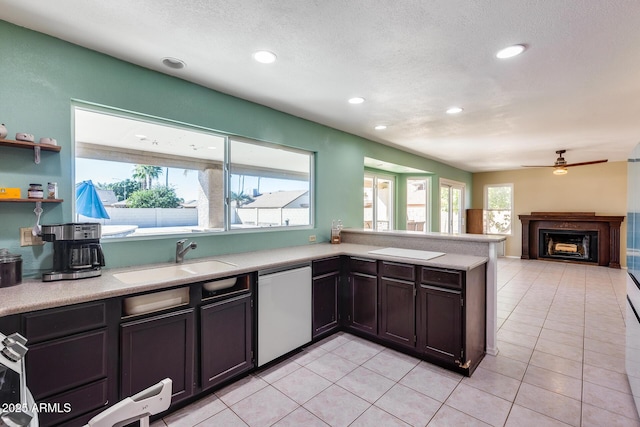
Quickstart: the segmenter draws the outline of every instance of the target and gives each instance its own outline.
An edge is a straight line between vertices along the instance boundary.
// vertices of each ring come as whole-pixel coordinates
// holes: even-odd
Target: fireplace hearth
[[[601,216],[591,212],[532,212],[531,215],[519,215],[522,225],[522,259],[544,259],[557,261],[587,263],[616,268],[620,268],[620,227],[625,216]]]

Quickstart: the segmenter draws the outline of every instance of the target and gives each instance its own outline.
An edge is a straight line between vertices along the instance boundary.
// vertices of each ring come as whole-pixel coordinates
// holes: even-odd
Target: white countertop
[[[322,243],[317,244],[224,255],[185,260],[184,265],[210,260],[217,260],[233,264],[237,267],[221,273],[192,275],[186,278],[160,281],[156,280],[132,285],[123,283],[113,276],[118,273],[162,267],[174,264],[166,263],[115,269],[104,269],[100,277],[84,279],[52,282],[43,282],[37,279],[29,279],[18,285],[0,289],[0,317],[25,312],[127,295],[230,276],[250,272],[309,262],[313,260],[340,255],[355,256],[467,271],[489,261],[485,257],[466,255],[447,254],[428,260],[390,256],[368,253],[383,247],[347,243],[337,244]]]

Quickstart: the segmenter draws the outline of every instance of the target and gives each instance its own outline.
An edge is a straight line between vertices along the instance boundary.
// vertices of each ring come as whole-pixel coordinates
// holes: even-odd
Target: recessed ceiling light
[[[185,67],[186,63],[183,61],[179,59],[170,57],[166,57],[162,59],[162,63],[166,66],[173,69],[181,69]]]
[[[213,150],[217,149],[217,147],[213,146],[209,146],[206,148]]]
[[[496,57],[502,59],[510,58],[518,55],[525,51],[526,47],[525,45],[521,44],[516,44],[518,45],[513,45],[508,47],[501,50],[496,53]]]
[[[387,128],[387,126],[385,125],[377,125],[373,128],[376,130],[383,130]]]
[[[451,107],[448,109],[446,111],[447,114],[457,114],[462,112],[463,110],[463,108],[455,106],[453,107]]]
[[[269,64],[275,62],[277,58],[277,57],[274,53],[269,51],[264,50],[262,51],[257,51],[253,54],[253,58],[258,62],[265,64]]]
[[[148,136],[140,134],[137,134],[133,136],[135,136],[135,137],[140,139],[142,140],[146,140]]]
[[[360,104],[364,102],[365,100],[364,98],[360,97],[354,97],[352,98],[351,98],[347,101],[351,104]]]

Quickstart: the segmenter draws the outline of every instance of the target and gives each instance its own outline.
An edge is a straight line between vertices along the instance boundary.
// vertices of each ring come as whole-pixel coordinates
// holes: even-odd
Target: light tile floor
[[[498,337],[499,355],[486,357],[470,379],[348,334],[337,334],[313,345],[277,365],[244,378],[213,394],[154,423],[153,427],[202,426],[431,426],[640,426],[640,422],[631,396],[624,366],[626,271],[592,266],[502,258],[498,264]]]

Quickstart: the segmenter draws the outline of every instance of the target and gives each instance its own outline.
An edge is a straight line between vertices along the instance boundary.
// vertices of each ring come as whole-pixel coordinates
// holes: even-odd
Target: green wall
[[[255,231],[246,233],[188,236],[198,243],[198,249],[188,255],[189,259],[219,254],[307,244],[309,235],[316,234],[319,242],[328,242],[331,220],[341,218],[346,227],[362,227],[363,158],[367,156],[433,172],[436,189],[438,176],[461,181],[471,190],[471,174],[413,154],[408,153],[166,75],[158,73],[0,20],[0,120],[9,130],[8,139],[14,139],[16,131],[32,133],[38,139],[44,136],[55,137],[62,148],[61,153],[43,152],[41,164],[35,165],[31,151],[14,148],[0,148],[0,187],[21,187],[24,197],[29,183],[58,182],[61,204],[44,204],[43,224],[72,222],[74,150],[72,141],[71,100],[79,100],[184,122],[224,132],[316,151],[316,229],[277,231]],[[51,246],[19,247],[19,227],[30,227],[35,223],[34,205],[27,203],[1,203],[0,247],[22,255],[24,276],[37,276],[52,266]],[[150,238],[133,241],[103,241],[108,268],[173,261],[176,236],[169,238]]]

